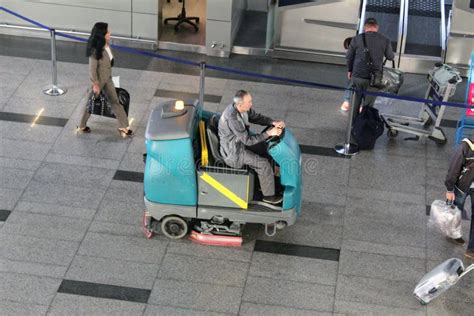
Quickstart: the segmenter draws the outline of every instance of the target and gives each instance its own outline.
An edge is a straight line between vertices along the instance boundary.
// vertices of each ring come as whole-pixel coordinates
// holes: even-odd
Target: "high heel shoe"
[[[123,129],[119,128],[118,130],[120,134],[123,138],[131,137],[135,135],[134,134],[132,130],[128,129]]]
[[[78,126],[76,126],[76,133],[90,133],[91,131],[91,129],[87,126],[83,128],[81,128]]]

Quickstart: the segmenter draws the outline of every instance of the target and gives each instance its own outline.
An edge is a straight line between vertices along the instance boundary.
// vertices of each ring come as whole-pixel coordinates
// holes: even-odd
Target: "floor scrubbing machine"
[[[242,228],[245,223],[255,223],[264,224],[266,235],[273,236],[277,230],[294,224],[301,208],[302,190],[301,155],[299,145],[289,129],[285,129],[281,136],[268,139],[266,143],[269,154],[281,171],[277,181],[284,200],[278,206],[262,202],[257,177],[250,168],[238,169],[227,167],[219,153],[219,142],[217,130],[218,114],[203,110],[198,101],[173,100],[158,105],[151,113],[146,131],[146,149],[144,183],[144,199],[146,208],[143,220],[143,229],[147,238],[160,231],[170,239],[180,239],[190,235],[191,240],[204,244],[230,246],[240,246],[242,242]]]
[[[388,129],[387,134],[388,138],[393,138],[397,136],[399,131],[414,135],[414,138],[405,138],[408,140],[418,140],[422,137],[426,137],[439,145],[443,145],[448,141],[443,131],[440,127],[441,121],[445,110],[445,106],[434,105],[430,103],[424,103],[420,109],[418,117],[403,116],[385,113],[381,115]],[[459,71],[445,64],[437,63],[433,69],[428,73],[427,78],[429,85],[425,95],[425,99],[447,102],[455,93],[456,87],[462,80]]]

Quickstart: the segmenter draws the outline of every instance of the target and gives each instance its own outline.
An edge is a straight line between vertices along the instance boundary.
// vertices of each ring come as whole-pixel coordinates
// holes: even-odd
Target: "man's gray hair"
[[[233,99],[234,104],[241,104],[243,102],[243,98],[247,95],[249,95],[249,93],[247,91],[243,90],[238,90],[235,95]]]

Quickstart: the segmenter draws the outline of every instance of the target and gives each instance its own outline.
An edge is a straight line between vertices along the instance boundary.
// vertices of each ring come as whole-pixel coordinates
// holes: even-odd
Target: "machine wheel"
[[[394,138],[398,136],[398,130],[390,129],[387,132],[388,139],[389,138]]]
[[[164,218],[161,223],[161,229],[164,235],[169,238],[172,239],[180,239],[187,235],[188,231],[188,224],[185,220],[180,217],[176,216],[169,216],[165,218]]]

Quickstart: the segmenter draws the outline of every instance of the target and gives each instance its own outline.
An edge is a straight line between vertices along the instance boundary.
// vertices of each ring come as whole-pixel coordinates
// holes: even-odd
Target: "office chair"
[[[199,29],[197,24],[199,23],[199,17],[188,17],[186,16],[185,5],[185,0],[182,0],[182,8],[181,12],[177,17],[167,18],[164,20],[164,24],[168,24],[168,21],[177,21],[177,22],[174,27],[176,32],[178,31],[179,25],[184,24],[182,23],[187,23],[193,26],[195,30],[197,33]],[[191,22],[194,20],[196,23]]]

